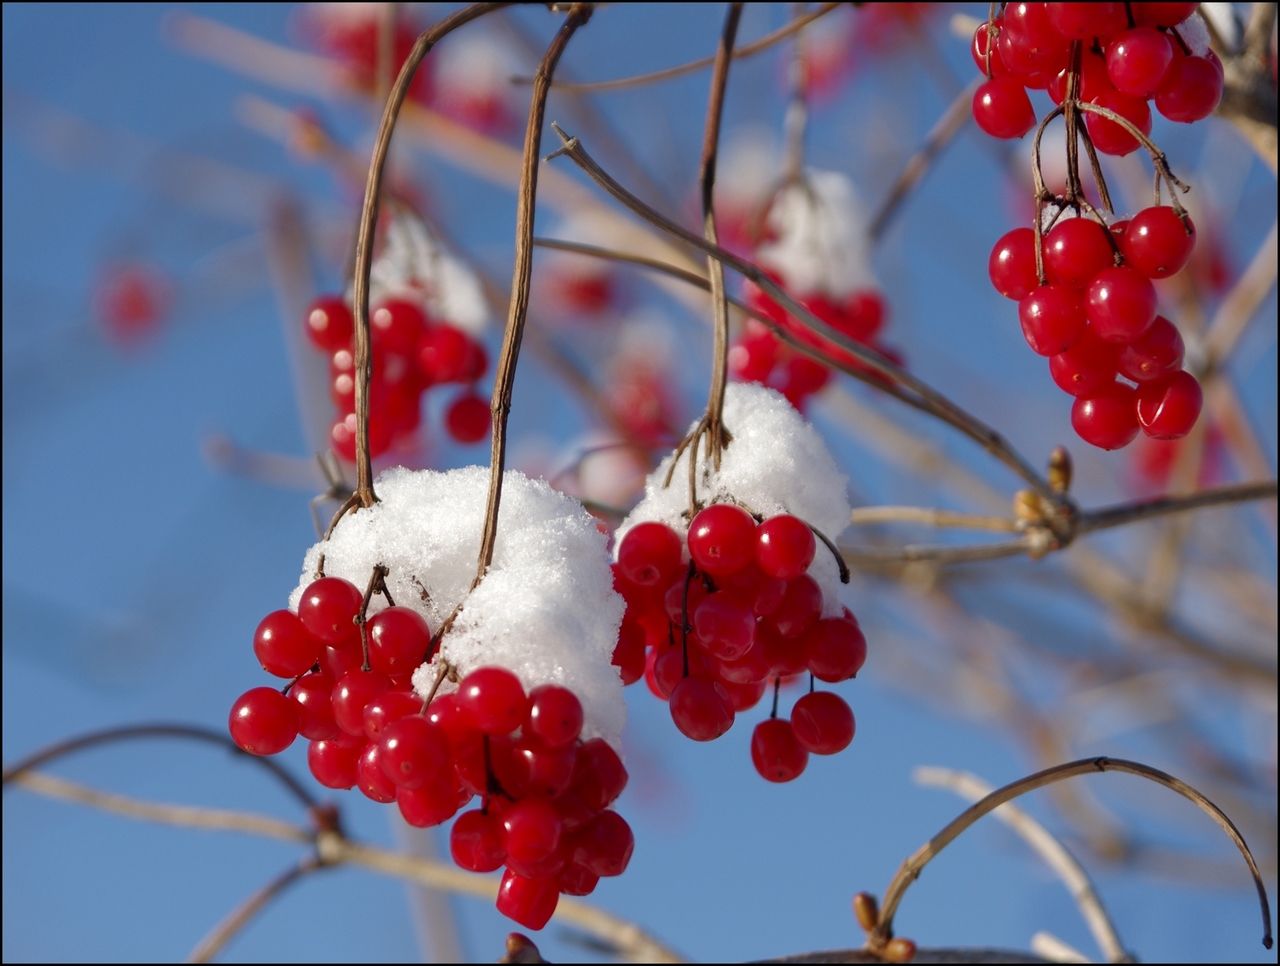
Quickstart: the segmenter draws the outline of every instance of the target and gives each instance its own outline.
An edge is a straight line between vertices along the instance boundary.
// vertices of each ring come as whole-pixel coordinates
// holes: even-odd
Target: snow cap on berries
[[[477,667],[500,664],[516,674],[527,690],[542,683],[560,684],[576,693],[585,710],[584,738],[601,736],[617,747],[626,715],[620,679],[611,661],[621,621],[624,601],[613,589],[604,537],[577,501],[515,471],[505,473],[496,544],[490,568],[478,588],[467,594],[475,573],[486,503],[489,469],[475,466],[444,472],[391,468],[374,481],[379,503],[343,516],[328,541],[317,543],[306,554],[299,584],[289,600],[293,610],[314,576],[320,552],[325,553],[324,572],[365,588],[377,563],[390,569],[385,581],[396,604],[418,610],[437,631],[459,602],[466,602],[442,643],[443,654],[463,675]],[[425,695],[435,681],[436,665],[423,665],[414,674],[414,686]],[[373,596],[370,615],[386,608],[382,596]]]
[[[757,250],[756,257],[762,266],[779,274],[786,289],[802,297],[821,294],[843,299],[858,289],[876,287],[870,267],[866,212],[849,178],[840,172],[808,170],[801,181],[783,187],[774,198],[766,219],[774,239]]]
[[[754,383],[732,383],[727,387],[723,415],[724,426],[732,436],[732,442],[724,448],[720,471],[715,471],[706,460],[705,442],[699,449],[699,461],[707,466],[707,475],[698,477],[698,498],[705,504],[734,500],[766,518],[783,513],[798,516],[834,540],[849,524],[851,508],[847,493],[847,481],[817,431],[777,392]],[[674,458],[669,454],[646,480],[645,496],[617,529],[616,547],[630,528],[644,521],[661,521],[683,535],[688,529],[688,449],[679,458],[669,487],[662,486]],[[809,572],[823,588],[826,615],[838,614],[841,608],[837,567],[831,555],[820,547]]]
[[[430,234],[419,218],[399,210],[387,221],[383,245],[373,260],[370,272],[371,306],[387,298],[405,298],[420,304],[430,319],[451,325],[475,337],[481,336],[488,323],[488,311],[480,281],[467,265],[444,249]]]

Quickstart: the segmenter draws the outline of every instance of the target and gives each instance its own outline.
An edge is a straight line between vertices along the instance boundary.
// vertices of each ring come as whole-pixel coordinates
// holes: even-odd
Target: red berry
[[[628,865],[634,849],[634,836],[629,824],[614,811],[603,811],[593,817],[575,832],[573,839],[572,861],[585,867],[597,876],[608,877],[621,875]]]
[[[757,772],[768,781],[782,783],[794,780],[803,772],[807,764],[808,753],[798,740],[790,722],[784,719],[772,718],[759,723],[754,730],[751,742],[751,757]]]
[[[995,77],[982,84],[975,92],[972,104],[973,116],[979,127],[990,136],[1001,139],[1020,139],[1035,126],[1035,113],[1022,82],[1012,77]]]
[[[351,345],[354,335],[354,319],[350,309],[341,297],[325,297],[314,302],[308,310],[306,320],[306,332],[311,342],[322,351],[331,352],[347,348]]]
[[[786,591],[781,602],[769,618],[770,622],[780,635],[786,638],[797,638],[817,622],[821,615],[823,600],[821,588],[808,574],[803,574],[788,582]]]
[[[990,254],[988,265],[988,273],[993,286],[1000,294],[1009,299],[1020,300],[1040,286],[1036,271],[1034,231],[1030,228],[1020,227],[1008,232],[997,241]]]
[[[884,325],[887,313],[885,301],[879,292],[873,289],[857,289],[850,293],[845,302],[841,330],[852,338],[865,342],[874,339]]]
[[[1104,39],[1125,28],[1128,22],[1125,12],[1125,4],[1116,2],[1055,2],[1043,4],[1049,21],[1061,36],[1076,40],[1087,40],[1097,37]]]
[[[307,755],[308,765],[313,777],[326,787],[337,789],[349,789],[357,784],[360,757],[366,745],[362,739],[347,735],[340,735],[332,739],[315,740],[310,742]]]
[[[337,681],[332,694],[332,704],[335,722],[342,731],[353,736],[364,736],[364,712],[365,706],[391,688],[391,682],[387,676],[373,671],[366,672],[358,668],[347,673]]]
[[[1196,232],[1189,216],[1185,223],[1170,206],[1151,206],[1137,213],[1128,223],[1120,241],[1121,250],[1128,265],[1152,279],[1167,278],[1181,270],[1190,259],[1195,244]]]
[[[1138,433],[1137,404],[1135,391],[1127,385],[1116,383],[1088,398],[1076,398],[1072,408],[1071,421],[1076,433],[1086,442],[1103,449],[1112,450],[1126,446]]]
[[[308,739],[325,739],[335,737],[341,732],[333,718],[331,696],[334,680],[327,672],[322,671],[305,675],[294,682],[288,694],[297,706],[299,734]]]
[[[557,748],[569,745],[576,741],[580,734],[584,718],[581,703],[573,692],[561,686],[547,684],[536,687],[529,692],[529,709],[525,732],[534,735],[548,747]]]
[[[594,890],[600,877],[585,867],[571,862],[559,873],[559,889],[562,894],[574,896],[583,896],[590,895]]]
[[[502,813],[502,825],[505,832],[504,842],[507,855],[507,864],[513,868],[534,867],[550,857],[559,848],[563,831],[562,821],[555,807],[547,800],[540,798],[531,798],[515,802]]]
[[[457,397],[449,404],[445,414],[445,426],[450,436],[459,443],[472,444],[483,441],[488,435],[490,427],[490,405],[484,398],[473,392],[468,391]]]
[[[1203,402],[1203,393],[1198,381],[1191,373],[1180,371],[1167,379],[1142,386],[1137,390],[1137,419],[1145,435],[1157,439],[1169,440],[1181,438],[1189,433],[1197,421]]]
[[[1184,357],[1184,343],[1177,327],[1165,317],[1157,316],[1151,327],[1137,340],[1122,348],[1118,359],[1119,371],[1134,382],[1145,383],[1160,380],[1175,373],[1181,368]]]
[[[357,784],[363,794],[372,800],[384,804],[388,804],[395,801],[397,792],[395,784],[388,779],[380,765],[381,748],[375,743],[368,743],[358,758],[356,772]]]
[[[797,517],[783,514],[765,520],[756,530],[755,561],[762,572],[770,577],[786,579],[792,579],[806,572],[814,557],[816,549],[816,541],[810,526]]]
[[[292,678],[307,671],[319,658],[324,644],[309,631],[296,614],[287,610],[278,610],[267,615],[259,624],[255,633],[253,645],[254,653],[265,670],[272,674],[285,678]]]
[[[1080,339],[1068,349],[1051,357],[1049,365],[1051,377],[1062,390],[1074,396],[1091,396],[1113,384],[1117,373],[1120,346],[1098,338],[1091,328],[1087,327]]]
[[[589,808],[595,811],[603,810],[625,790],[629,774],[615,750],[603,738],[594,738],[584,742],[579,748],[574,776],[568,793],[580,800]]]
[[[617,553],[619,570],[626,579],[642,587],[667,587],[683,570],[683,546],[679,535],[667,525],[657,522],[643,522],[630,529],[619,544]]]
[[[1090,111],[1085,114],[1086,128],[1098,151],[1115,156],[1125,156],[1140,147],[1140,141],[1122,125],[1095,112]],[[1145,135],[1150,135],[1152,122],[1150,110],[1145,99],[1112,90],[1102,92],[1090,99],[1090,103],[1107,109],[1126,120]]]
[[[1001,51],[1006,65],[1020,74],[1056,72],[1064,65],[1069,49],[1069,42],[1050,16],[1049,7],[1073,6],[1073,4],[1009,3],[1004,7]]]
[[[698,741],[711,741],[725,734],[732,726],[735,715],[726,694],[718,684],[710,680],[694,677],[685,677],[672,690],[669,704],[671,716],[678,729],[689,738]]]
[[[517,676],[505,668],[489,666],[471,671],[460,683],[456,699],[463,716],[475,729],[489,735],[506,735],[520,727],[525,722],[529,709],[529,700]]]
[[[525,734],[512,747],[507,763],[509,767],[499,777],[504,790],[518,797],[539,795],[551,798],[563,793],[571,783],[576,765],[577,749],[575,743],[551,747],[533,735]]]
[[[393,722],[412,715],[421,715],[423,707],[422,699],[409,690],[388,690],[378,695],[365,704],[362,714],[363,734],[371,741],[378,741],[386,727]]]
[[[396,801],[402,816],[409,825],[421,828],[436,826],[451,818],[461,805],[460,801],[466,793],[461,793],[449,783],[441,782],[414,789],[401,787],[397,789]]]
[[[838,695],[832,692],[815,692],[804,695],[798,700],[792,711],[791,718],[792,727],[800,744],[811,753],[827,755],[838,753],[851,744],[855,731],[855,718],[847,703]]]
[[[1108,75],[1106,61],[1101,55],[1087,51],[1082,53],[1079,79],[1077,87],[1077,100],[1088,101],[1105,92],[1114,90]],[[1053,78],[1046,91],[1055,103],[1061,104],[1065,98],[1069,87],[1070,77],[1070,68],[1065,68]]]
[[[709,506],[699,511],[692,519],[687,539],[691,557],[699,569],[714,576],[731,574],[743,569],[754,561],[756,524],[748,513],[735,505],[722,503]]]
[[[1031,349],[1041,355],[1050,356],[1066,350],[1081,337],[1085,329],[1084,307],[1079,290],[1062,285],[1046,285],[1037,289],[1019,303],[1019,317],[1024,336]]]
[[[464,332],[450,325],[438,325],[431,328],[418,342],[418,361],[421,372],[432,384],[473,382],[481,377],[488,365],[484,348]]]
[[[363,596],[358,588],[347,581],[337,577],[322,577],[312,582],[304,591],[298,605],[298,616],[309,632],[327,644],[337,645],[358,635],[358,627],[353,622],[363,602]]]
[[[1194,13],[1200,4],[1196,2],[1134,2],[1129,5],[1136,23],[1145,25],[1171,27],[1180,24]]]
[[[236,744],[245,752],[263,756],[277,754],[290,746],[298,734],[298,713],[295,702],[273,688],[263,686],[251,689],[239,697],[233,705],[229,718],[229,731]]]
[[[553,915],[559,899],[559,888],[556,876],[526,877],[508,869],[501,880],[496,902],[497,909],[507,917],[528,928],[535,930],[543,928]]]
[[[494,871],[504,864],[506,857],[502,824],[492,815],[480,810],[473,810],[464,813],[458,817],[450,833],[450,850],[455,863],[460,867],[472,872],[483,873]]]
[[[838,682],[855,676],[865,662],[867,651],[866,641],[856,621],[840,618],[820,620],[806,635],[803,644],[809,669],[818,679],[829,682]]]
[[[1003,19],[998,17],[989,24],[985,22],[976,28],[970,47],[971,55],[978,70],[988,77],[1006,76],[1009,72],[1003,63],[996,38],[1003,25]]]
[[[1144,98],[1151,98],[1161,86],[1174,58],[1173,47],[1167,35],[1150,26],[1139,26],[1118,35],[1107,47],[1106,60],[1109,79],[1115,88],[1123,93]]]
[[[779,356],[779,341],[770,331],[762,329],[750,329],[729,349],[728,364],[730,373],[736,378],[743,381],[763,382],[768,379]]]
[[[745,601],[725,592],[711,594],[701,602],[693,615],[694,630],[709,652],[720,659],[734,660],[744,655],[753,645],[756,617],[752,609]]]
[[[1152,283],[1144,274],[1128,266],[1107,268],[1098,274],[1089,285],[1086,294],[1086,316],[1095,333],[1105,341],[1128,343],[1140,337],[1154,321],[1157,307],[1157,297]]]
[[[373,669],[389,675],[398,675],[411,672],[429,658],[428,652],[431,636],[430,628],[426,620],[417,612],[407,607],[393,606],[382,611],[368,620],[369,662]]]
[[[1114,253],[1107,229],[1090,217],[1078,217],[1061,220],[1045,235],[1043,257],[1045,272],[1050,283],[1077,288],[1083,287],[1099,272],[1114,265]]]
[[[618,640],[613,652],[611,663],[618,668],[620,677],[624,686],[632,684],[643,676],[645,669],[645,632],[637,620],[626,614],[620,627]],[[667,622],[663,619],[664,628]]]
[[[376,350],[399,355],[410,355],[415,349],[426,328],[426,317],[421,307],[413,302],[393,297],[372,308],[370,316],[370,336]]]
[[[449,743],[441,729],[418,714],[405,718],[399,718],[388,724],[378,737],[382,772],[400,788],[421,788],[437,782],[449,763]]]
[[[1190,55],[1176,56],[1155,99],[1156,108],[1163,116],[1172,121],[1187,123],[1199,121],[1213,113],[1220,102],[1224,91],[1224,75],[1220,64],[1213,52],[1204,57]]]

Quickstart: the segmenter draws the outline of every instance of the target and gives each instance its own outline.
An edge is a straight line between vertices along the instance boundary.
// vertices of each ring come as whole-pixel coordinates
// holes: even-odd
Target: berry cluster
[[[1152,206],[1108,228],[1090,217],[1063,218],[1042,237],[1043,278],[1037,273],[1035,232],[1030,228],[1015,228],[997,241],[989,259],[989,274],[996,291],[1019,302],[1019,316],[1026,341],[1035,352],[1048,358],[1053,382],[1073,397],[1072,424],[1080,438],[1108,451],[1128,445],[1140,431],[1155,439],[1177,439],[1188,434],[1199,416],[1203,397],[1196,377],[1182,369],[1185,348],[1177,326],[1158,313],[1154,280],[1170,277],[1185,265],[1195,244],[1195,229],[1187,215],[1166,206]]]
[[[514,673],[498,666],[479,667],[462,677],[455,692],[432,694],[426,702],[413,690],[412,671],[437,656],[427,621],[414,609],[392,605],[365,619],[363,594],[347,580],[323,576],[306,587],[296,611],[276,610],[258,624],[253,651],[266,671],[291,681],[282,691],[267,686],[250,689],[233,704],[229,724],[232,739],[247,752],[266,756],[285,750],[299,734],[309,740],[308,763],[314,777],[327,788],[360,790],[376,803],[396,803],[405,820],[417,827],[439,826],[480,796],[481,807],[461,812],[451,832],[451,854],[460,868],[485,873],[506,866],[497,901],[498,910],[526,927],[540,929],[554,912],[560,894],[589,895],[600,877],[622,874],[635,844],[628,823],[609,807],[627,784],[627,771],[611,746],[601,738],[582,740],[583,708],[573,691],[548,683],[526,691]]]
[[[729,362],[731,374],[739,380],[756,382],[778,390],[799,410],[803,411],[809,398],[827,385],[832,374],[829,367],[789,347],[768,328],[750,319],[730,349]],[[875,288],[857,289],[843,298],[816,293],[797,299],[813,314],[839,332],[897,363],[902,359],[895,350],[878,344],[875,340],[885,322],[887,309],[881,294]],[[794,317],[758,286],[748,281],[745,292],[747,304],[803,343],[817,349],[825,356],[856,368],[870,369],[843,349],[820,336],[800,320]]]
[[[487,437],[490,420],[489,403],[470,385],[483,376],[488,364],[486,348],[461,329],[428,316],[420,300],[407,294],[389,297],[371,306],[369,320],[375,366],[370,386],[370,455],[379,457],[398,442],[417,435],[421,424],[421,397],[430,386],[454,384],[468,385],[448,405],[444,417],[446,431],[458,443],[476,443]],[[331,431],[331,444],[337,455],[348,461],[355,461],[355,397],[354,316],[347,302],[340,296],[327,296],[312,303],[305,320],[306,333],[313,345],[330,356],[331,395],[338,415]]]
[[[827,603],[820,585],[807,573],[817,551],[814,533],[804,521],[784,513],[759,522],[737,504],[715,503],[694,514],[685,538],[663,522],[642,522],[628,530],[618,546],[614,580],[628,605],[614,662],[628,685],[643,676],[655,695],[668,702],[673,721],[682,733],[697,741],[712,741],[731,729],[737,713],[754,708],[774,681],[774,712],[753,731],[751,758],[761,776],[772,782],[792,781],[804,771],[809,754],[835,754],[849,745],[854,735],[854,716],[846,703],[836,693],[811,691],[796,702],[790,719],[777,717],[777,693],[781,682],[808,671],[812,678],[835,683],[855,676],[866,658],[866,643],[857,622],[847,608],[840,617],[823,617]]]
[[[1195,15],[1197,3],[1134,2],[1006,3],[1002,14],[976,28],[971,49],[976,66],[988,78],[975,92],[972,105],[974,120],[990,136],[1005,139],[1021,138],[1035,126],[1036,116],[1027,89],[1043,89],[1059,105],[1067,95],[1076,50],[1079,56],[1076,98],[1112,111],[1149,136],[1152,120],[1150,101],[1167,120],[1190,123],[1211,115],[1223,95],[1224,75],[1222,64],[1203,40],[1204,26]],[[1096,148],[1104,154],[1125,155],[1136,149],[1140,142],[1118,123],[1091,111],[1084,122]]]

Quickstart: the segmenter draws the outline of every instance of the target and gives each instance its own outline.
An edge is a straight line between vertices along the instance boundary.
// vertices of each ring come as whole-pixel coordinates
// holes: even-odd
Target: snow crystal
[[[767,222],[774,235],[774,240],[758,248],[757,259],[762,266],[778,273],[789,291],[802,297],[820,293],[843,299],[858,289],[875,287],[870,265],[866,212],[848,177],[838,172],[808,170],[801,182],[784,187],[775,197],[769,210]]]
[[[788,512],[810,523],[834,541],[849,523],[851,508],[847,493],[847,481],[816,430],[778,392],[753,383],[733,383],[727,387],[723,417],[725,426],[732,435],[732,442],[724,448],[719,472],[706,463],[707,475],[699,477],[698,496],[705,503],[733,500],[766,517]],[[683,535],[688,530],[688,449],[678,462],[669,488],[662,485],[673,459],[670,454],[646,480],[645,496],[618,528],[615,547],[631,527],[643,521],[662,521]],[[809,574],[823,587],[826,615],[838,614],[841,608],[838,569],[832,555],[820,544]],[[699,463],[705,463],[705,446],[699,452]]]
[[[419,219],[405,212],[397,212],[387,225],[384,245],[374,259],[370,274],[371,305],[390,296],[420,301],[429,318],[445,322],[474,336],[481,336],[488,323],[488,311],[481,283],[475,273],[433,239]]]
[[[510,44],[496,37],[462,31],[433,51],[435,77],[442,78],[446,86],[459,89],[467,88],[473,96],[493,94],[505,97],[516,89],[511,85],[511,77],[525,58]]]
[[[442,653],[462,673],[491,663],[512,669],[527,688],[551,682],[573,689],[582,702],[586,718],[584,737],[600,736],[618,746],[625,715],[621,681],[611,662],[623,611],[623,600],[613,589],[605,538],[579,503],[542,482],[509,470],[505,475],[493,561],[482,583],[468,595],[478,556],[489,477],[488,468],[469,467],[443,472],[396,467],[383,472],[374,483],[380,502],[344,516],[327,542],[317,543],[306,553],[298,586],[289,601],[295,611],[304,588],[313,580],[320,552],[325,553],[324,573],[349,580],[363,590],[379,562],[390,569],[385,581],[396,604],[416,609],[436,631],[460,601],[465,604],[452,628],[442,640]],[[422,665],[413,676],[419,693],[428,692],[436,676],[435,665]],[[373,597],[370,614],[387,606],[381,596]]]
[[[1189,50],[1192,55],[1203,57],[1210,49],[1210,33],[1205,20],[1200,13],[1193,13],[1190,17],[1176,26],[1177,33]],[[1231,24],[1230,33],[1234,34],[1235,28],[1229,4],[1207,4],[1204,6],[1218,6],[1227,8],[1225,21]],[[1220,10],[1213,13],[1215,26],[1217,26],[1223,18]]]

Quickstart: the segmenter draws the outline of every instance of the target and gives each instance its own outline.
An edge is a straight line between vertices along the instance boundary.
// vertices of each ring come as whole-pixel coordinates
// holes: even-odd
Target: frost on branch
[[[306,554],[299,583],[289,602],[294,611],[323,551],[325,573],[365,587],[377,563],[390,569],[385,581],[397,605],[416,609],[434,630],[442,625],[460,601],[466,603],[441,643],[443,655],[462,675],[479,666],[500,665],[513,670],[527,690],[543,682],[563,685],[578,695],[585,712],[584,738],[603,737],[617,747],[625,717],[620,678],[611,661],[624,606],[612,585],[604,537],[581,505],[542,482],[511,470],[505,474],[496,547],[486,578],[468,595],[474,576],[485,512],[488,469],[474,466],[443,472],[395,468],[383,472],[375,484],[381,502],[343,517],[327,542],[317,543]],[[419,693],[428,693],[437,675],[434,665],[422,665],[413,679]],[[376,594],[369,606],[370,616],[387,606]]]
[[[733,441],[724,449],[719,472],[706,461],[704,449],[699,454],[698,496],[703,503],[738,502],[764,517],[787,513],[807,521],[833,540],[847,527],[851,511],[847,493],[847,480],[816,430],[778,392],[753,383],[733,383],[727,387],[722,420]],[[688,530],[688,462],[690,455],[687,449],[677,460],[670,487],[662,486],[673,463],[670,454],[646,480],[645,496],[618,528],[616,543],[620,543],[628,530],[642,521],[659,521],[683,535]],[[825,616],[841,612],[839,574],[830,553],[817,553],[809,572],[823,589]]]

